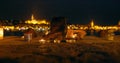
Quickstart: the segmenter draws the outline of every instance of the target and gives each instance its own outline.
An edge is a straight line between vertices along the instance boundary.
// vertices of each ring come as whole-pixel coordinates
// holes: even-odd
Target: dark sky
[[[37,19],[41,19],[43,18],[47,19],[51,18],[55,16],[63,16],[67,17],[68,21],[68,22],[72,23],[87,24],[93,19],[96,24],[107,24],[105,25],[112,24],[117,24],[117,23],[120,19],[120,0],[0,0],[0,19],[30,19],[31,14],[34,14]]]

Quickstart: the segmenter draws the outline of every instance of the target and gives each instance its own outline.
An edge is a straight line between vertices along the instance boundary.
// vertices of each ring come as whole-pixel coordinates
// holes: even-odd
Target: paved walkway
[[[93,43],[95,43],[93,42],[98,43],[111,42],[120,42],[120,35],[118,35],[114,37],[114,40],[107,40],[107,38],[104,38],[92,36],[85,36],[85,38],[81,40],[76,41],[78,42],[82,42]],[[0,40],[0,45],[5,44],[20,44],[29,43],[22,38],[23,37],[11,36],[6,36],[8,37],[4,37],[4,39]],[[39,38],[36,38],[31,41],[33,43],[38,43],[39,42]]]

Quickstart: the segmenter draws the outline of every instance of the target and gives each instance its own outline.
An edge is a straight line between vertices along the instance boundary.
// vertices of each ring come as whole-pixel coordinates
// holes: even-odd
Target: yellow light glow
[[[71,36],[74,38],[75,38],[75,35]]]
[[[4,26],[3,28],[7,30],[14,30],[16,28],[13,26]]]
[[[94,21],[92,19],[91,23],[91,27],[95,26],[94,25]]]
[[[42,39],[41,40],[40,38],[39,43],[43,43],[44,44],[46,40]]]
[[[31,20],[34,20],[34,15],[32,13]]]
[[[60,40],[54,40],[54,43],[60,43]]]
[[[71,37],[76,38],[77,36],[77,34],[73,34],[73,36]]]
[[[120,21],[119,20],[118,25],[120,25]]]
[[[3,28],[0,28],[0,39],[3,39],[4,31],[3,33]]]
[[[26,22],[24,23],[31,24],[47,24],[49,23],[45,20],[36,20],[32,14],[31,19],[31,20],[24,21]]]

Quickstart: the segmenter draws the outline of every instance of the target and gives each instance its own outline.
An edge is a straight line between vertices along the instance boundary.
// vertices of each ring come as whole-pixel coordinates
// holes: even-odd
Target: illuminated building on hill
[[[50,23],[45,20],[36,20],[32,14],[31,19],[31,20],[24,21],[26,22],[24,23],[31,24],[48,24]]]

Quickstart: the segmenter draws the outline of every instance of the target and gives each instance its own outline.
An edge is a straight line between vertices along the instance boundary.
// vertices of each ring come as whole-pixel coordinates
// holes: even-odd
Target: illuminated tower
[[[34,15],[32,13],[31,20],[34,20]]]
[[[91,27],[94,27],[94,21],[92,19],[91,23]]]
[[[120,32],[120,20],[118,23],[118,28]]]
[[[118,25],[120,25],[120,21],[119,20]]]

